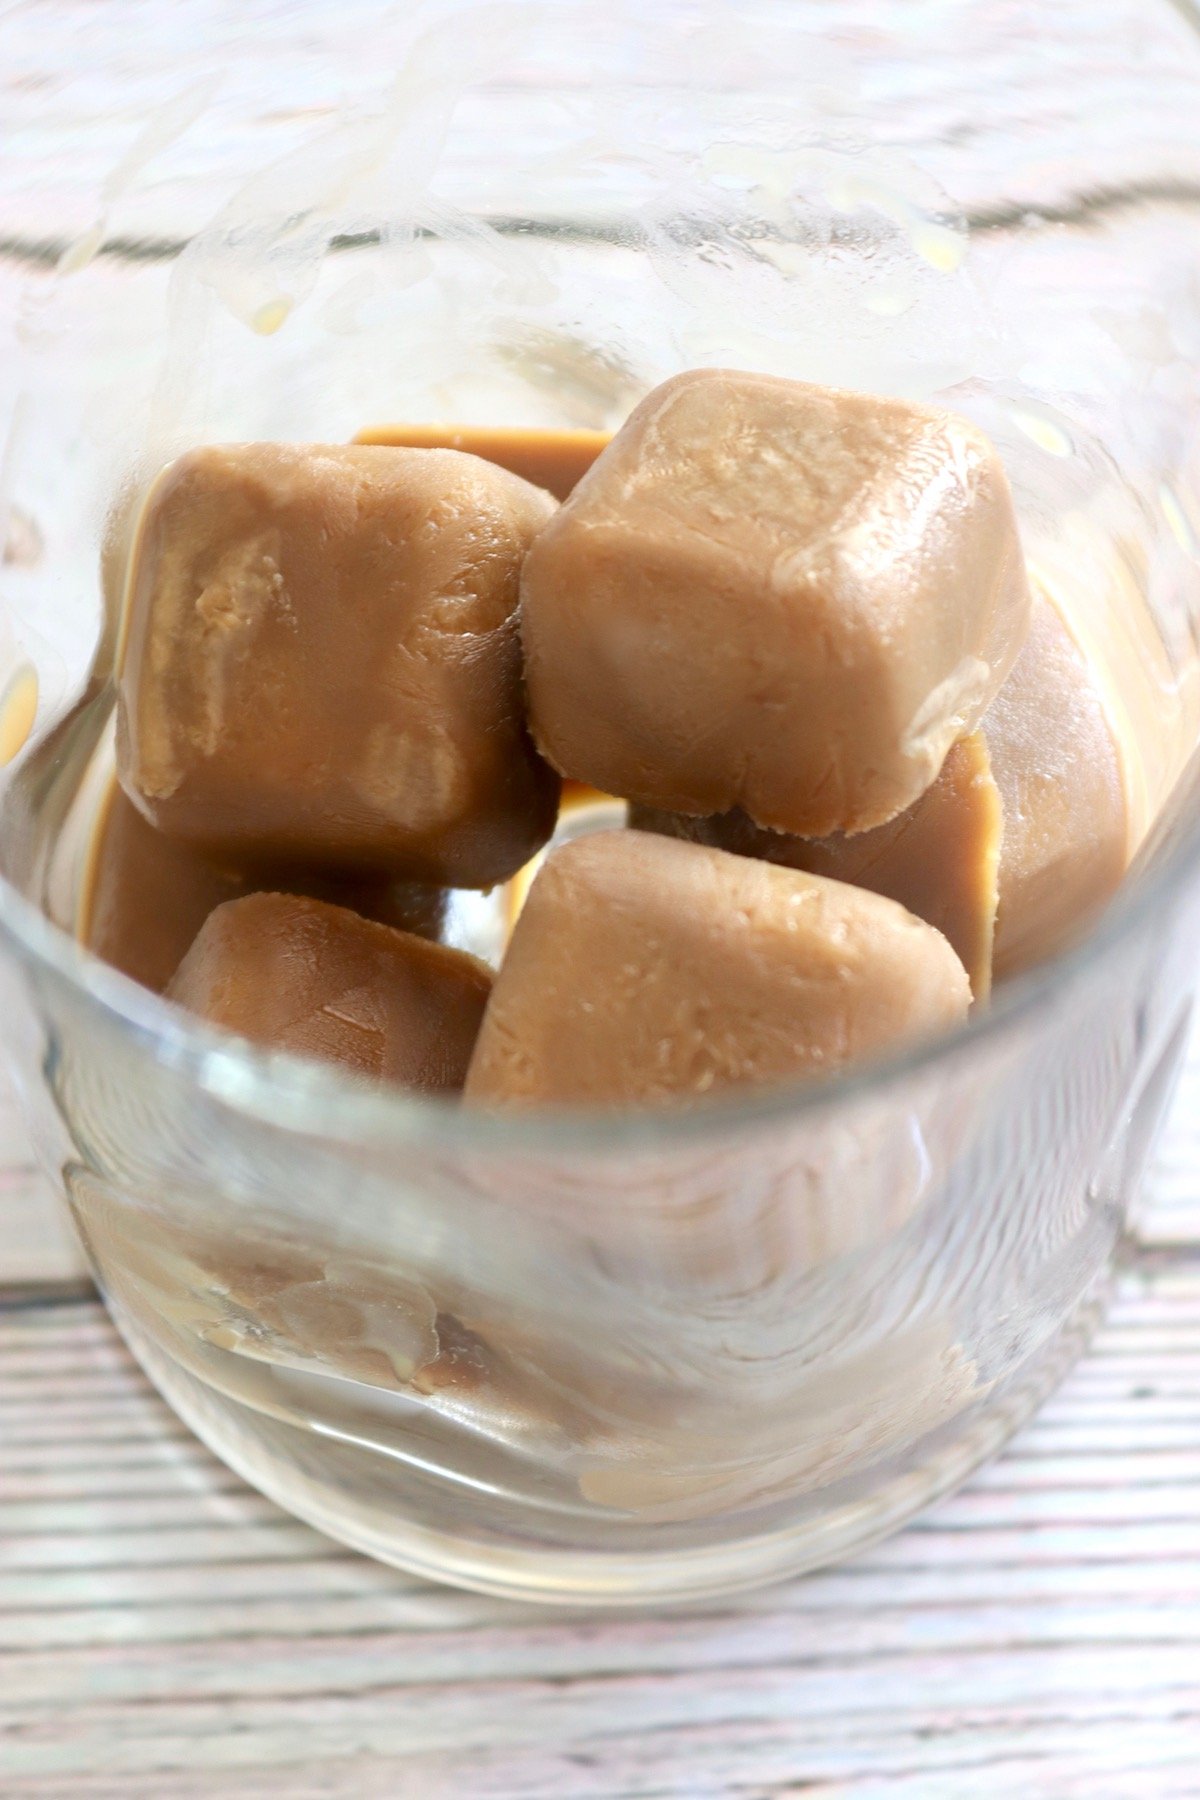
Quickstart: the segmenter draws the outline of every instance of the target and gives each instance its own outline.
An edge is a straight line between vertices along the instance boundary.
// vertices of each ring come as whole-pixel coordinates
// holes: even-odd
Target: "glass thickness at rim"
[[[743,1127],[779,1125],[892,1094],[908,1080],[933,1074],[952,1059],[995,1041],[1023,1020],[1052,1006],[1099,964],[1130,945],[1156,914],[1200,877],[1200,749],[1182,774],[1178,791],[1188,795],[1197,813],[1158,860],[1129,878],[1096,924],[1078,943],[999,990],[985,1009],[951,1032],[905,1049],[830,1082],[781,1084],[762,1092],[736,1093],[671,1109],[531,1109],[508,1115],[471,1108],[442,1098],[420,1100],[401,1091],[370,1092],[331,1067],[281,1053],[271,1054],[208,1028],[105,964],[59,928],[0,875],[0,932],[22,960],[143,1040],[148,1058],[189,1074],[203,1092],[240,1115],[293,1132],[376,1149],[453,1142],[460,1148],[503,1155],[568,1149],[607,1152],[694,1143]]]

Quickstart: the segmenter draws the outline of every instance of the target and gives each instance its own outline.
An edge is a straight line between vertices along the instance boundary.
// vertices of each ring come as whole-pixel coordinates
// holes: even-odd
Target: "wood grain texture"
[[[1200,1742],[1200,1255],[1152,1258],[1126,1288],[1092,1355],[1001,1461],[901,1537],[842,1569],[700,1611],[609,1619],[552,1614],[430,1587],[370,1564],[291,1522],[214,1463],[146,1389],[92,1301],[9,1311],[0,1334],[0,1789],[7,1797],[64,1792],[103,1795],[315,1795],[645,1796],[816,1792],[890,1795],[1195,1793]]]
[[[95,1301],[68,1285],[10,1286],[0,1318],[0,1792],[9,1800],[55,1795],[126,1797],[387,1796],[418,1800],[633,1800],[809,1794],[915,1800],[1018,1794],[1036,1800],[1157,1800],[1200,1793],[1200,1049],[1196,1043],[1153,1174],[1143,1232],[1147,1246],[1088,1357],[998,1462],[899,1537],[839,1569],[702,1609],[611,1618],[543,1611],[429,1586],[367,1562],[294,1523],[214,1461],[146,1387]]]
[[[1088,1357],[1000,1459],[914,1526],[843,1568],[693,1611],[602,1618],[538,1611],[426,1585],[367,1562],[294,1523],[215,1462],[146,1387],[85,1285],[81,1263],[6,1101],[0,1096],[0,1798],[220,1800],[760,1800],[804,1794],[844,1800],[1161,1800],[1200,1795],[1200,1044],[1186,1071],[1139,1226],[1147,1250]],[[955,187],[990,271],[1003,266],[1026,207],[1049,226],[1023,247],[1033,261],[1077,225],[1084,267],[1106,308],[1098,330],[1086,330],[1033,280],[1025,340],[1102,386],[1153,338],[1172,348],[1157,380],[1192,393],[1198,107],[1183,42],[1195,0],[1173,0],[1179,42],[1152,31],[1149,0],[1071,8],[836,0],[829,21],[856,47],[904,24],[905,61],[869,94],[875,120],[904,119],[904,139],[918,156],[921,117],[944,146],[972,142],[970,180]],[[7,178],[0,186],[0,340],[25,327],[29,270],[49,272],[73,237],[95,225],[102,186],[123,165],[143,115],[126,67],[173,67],[188,29],[197,35],[179,84],[239,78],[248,21],[287,101],[265,113],[247,154],[266,168],[349,96],[377,98],[425,8],[339,0],[336,33],[321,30],[325,7],[219,0],[192,9],[71,2],[0,10],[21,25],[20,53],[0,59]],[[107,222],[117,256],[166,257],[188,225],[178,164],[117,184]],[[605,71],[562,56],[550,31],[525,79],[545,87],[535,124],[546,215],[574,216],[573,158],[552,159],[568,83],[603,84]],[[58,463],[19,469],[18,495],[45,540],[60,590],[86,597],[92,559]],[[444,194],[469,206],[504,95],[459,123],[443,166]],[[763,13],[730,8],[730,83]],[[57,345],[53,375],[68,414],[81,380]],[[0,418],[25,378],[23,362],[0,358]],[[1125,127],[1150,91],[1158,128],[1144,141]],[[697,16],[694,0],[665,0],[636,13]],[[830,29],[817,47],[822,80],[839,72]],[[629,8],[601,7],[609,51]],[[987,55],[994,79],[981,107],[976,55]],[[966,32],[972,54],[926,56]],[[116,44],[120,83],[105,75],[105,48]],[[47,156],[55,121],[68,157]]]
[[[74,1281],[85,1276],[85,1264],[60,1202],[37,1165],[5,1074],[0,1070],[0,1296],[13,1287],[36,1281]]]

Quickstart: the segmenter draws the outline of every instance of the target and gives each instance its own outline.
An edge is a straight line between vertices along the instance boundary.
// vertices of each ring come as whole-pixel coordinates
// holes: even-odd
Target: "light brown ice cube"
[[[1010,677],[987,715],[984,727],[994,775],[1003,804],[1004,827],[994,959],[994,979],[1003,980],[1046,958],[1087,927],[1121,882],[1130,856],[1130,827],[1122,758],[1088,663],[1051,602],[1038,599],[1028,640]]]
[[[430,1092],[452,1092],[461,1088],[491,985],[491,972],[472,956],[365,919],[344,908],[294,895],[256,894],[220,905],[209,917],[168,988],[166,997],[209,1021],[269,1048],[330,1061],[367,1080],[396,1083]]]
[[[611,439],[612,433],[588,429],[501,427],[444,424],[401,424],[370,427],[358,433],[355,442],[425,448],[452,448],[486,459],[564,500]]]
[[[665,383],[643,402],[534,542],[522,576],[522,631],[531,726],[544,755],[563,773],[647,806],[702,816],[740,808],[758,825],[808,836],[865,830],[895,818],[932,783],[954,741],[973,730],[1013,664],[1028,624],[1029,594],[1008,482],[994,448],[975,426],[944,411],[761,375],[696,370]]]
[[[115,783],[96,825],[78,923],[80,940],[112,966],[155,991],[164,990],[210,913],[221,903],[269,887],[304,893],[345,907],[384,924],[435,939],[441,928],[448,898],[444,890],[421,884],[363,876],[339,880],[335,875],[275,872],[274,882],[205,856],[190,845],[155,829]]]
[[[867,832],[810,839],[759,828],[741,810],[702,819],[635,806],[630,809],[630,825],[850,883],[891,898],[941,931],[966,967],[977,1002],[990,992],[1002,835],[1002,808],[983,733],[975,732],[952,747],[936,780],[910,808],[888,823]]]
[[[549,495],[490,463],[451,450],[254,444],[192,451],[163,474],[148,497],[134,547],[119,685],[118,770],[124,788],[153,825],[227,860],[375,869],[437,884],[485,887],[507,877],[544,843],[553,829],[559,780],[536,755],[525,728],[515,613],[522,555],[555,506]]]
[[[869,833],[815,840],[762,830],[739,811],[702,819],[636,806],[630,810],[631,825],[856,883],[889,895],[943,931],[969,970],[976,999],[985,997],[991,985],[1041,961],[1084,929],[1118,886],[1129,862],[1130,832],[1122,759],[1089,666],[1052,604],[1039,596],[1026,645],[977,732],[954,747],[934,785],[898,819]]]
[[[830,1076],[901,1041],[951,1026],[964,1018],[971,995],[965,970],[942,935],[887,898],[837,882],[645,832],[617,831],[591,835],[554,851],[534,881],[487,1009],[466,1085],[467,1099],[492,1107],[548,1103],[649,1105],[752,1084]]]

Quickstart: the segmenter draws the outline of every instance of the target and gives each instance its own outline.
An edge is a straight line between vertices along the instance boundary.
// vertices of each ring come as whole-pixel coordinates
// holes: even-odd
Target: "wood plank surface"
[[[602,1618],[550,1613],[426,1586],[342,1551],[286,1518],[219,1467],[148,1392],[93,1301],[10,1309],[0,1332],[0,1791],[7,1795],[315,1795],[645,1796],[816,1792],[891,1795],[1196,1793],[1200,1766],[1200,1255],[1153,1256],[1126,1286],[1089,1359],[999,1462],[910,1530],[846,1567],[735,1601],[674,1614]]]
[[[1141,1256],[1089,1355],[1002,1458],[897,1538],[843,1567],[739,1599],[687,1610],[608,1617],[534,1609],[437,1588],[371,1564],[292,1521],[215,1462],[147,1388],[93,1298],[59,1273],[9,1285],[0,1318],[0,1793],[8,1800],[54,1795],[125,1797],[398,1796],[403,1800],[636,1800],[801,1794],[938,1800],[989,1795],[1099,1800],[1200,1795],[1200,1041],[1196,1043],[1151,1180]]]
[[[0,1095],[0,1800],[82,1796],[114,1800],[785,1800],[1165,1800],[1200,1795],[1200,1043],[1197,1039],[1152,1173],[1138,1231],[1145,1245],[1089,1355],[1001,1458],[897,1537],[839,1569],[688,1611],[606,1616],[544,1611],[434,1587],[370,1563],[292,1521],[214,1461],[149,1389],[108,1324],[9,1103]],[[1173,0],[1180,46],[1141,29],[1138,7],[1040,8],[1006,4],[977,9],[996,76],[990,107],[980,111],[971,57],[928,59],[927,44],[961,31],[967,8],[914,0],[891,15],[909,27],[911,65],[872,91],[876,109],[921,110],[940,142],[974,141],[972,184],[957,196],[1000,263],[1022,244],[1005,236],[1027,206],[1050,227],[1024,253],[1078,229],[1091,269],[1112,288],[1102,324],[1079,343],[1048,298],[1019,324],[1042,354],[1069,352],[1098,383],[1156,335],[1173,348],[1161,380],[1192,380],[1197,96],[1181,47],[1195,0]],[[186,8],[65,3],[22,7],[22,46],[0,68],[9,139],[0,213],[10,256],[0,290],[0,339],[25,316],[27,269],[49,267],[109,193],[108,231],[140,257],[166,255],[185,226],[177,164],[141,179],[127,153],[145,119],[138,81],[105,87],[104,43],[120,43],[120,66],[175,56]],[[332,58],[314,6],[254,4],[255,47],[275,67],[289,102],[263,117],[255,164],[264,167],[349,95],[378,97],[422,8],[344,0]],[[246,0],[217,0],[196,9],[186,81],[241,76]],[[77,85],[70,124],[95,161],[96,182],[66,181],[46,149],[61,62]],[[466,203],[494,121],[485,110],[458,129],[446,165],[446,193]],[[837,0],[825,38],[868,48],[883,24],[878,0]],[[603,82],[603,71],[556,63],[540,48],[548,146],[567,81]],[[56,472],[30,504],[61,570],[74,567],[49,526],[74,512]],[[546,203],[574,204],[570,160],[556,185],[542,152]],[[1147,87],[1159,128],[1146,144],[1130,128]],[[19,364],[0,359],[0,416],[5,415]],[[1129,230],[1122,262],[1096,222]],[[619,34],[624,8],[603,7],[606,32]],[[691,0],[669,0],[659,14],[695,13]],[[1144,310],[1156,286],[1171,304]]]

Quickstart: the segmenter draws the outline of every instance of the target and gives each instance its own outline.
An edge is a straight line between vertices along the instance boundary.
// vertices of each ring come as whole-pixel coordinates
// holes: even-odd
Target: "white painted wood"
[[[81,1301],[8,1313],[0,1340],[0,1694],[0,1789],[4,1794],[557,1796],[746,1795],[791,1792],[809,1783],[834,1794],[1192,1794],[1200,1735],[1200,1414],[1200,1247],[1159,1260],[1128,1284],[1092,1356],[1001,1460],[923,1522],[846,1568],[687,1613],[600,1619],[550,1613],[428,1587],[335,1549],[247,1491],[177,1429],[128,1364],[96,1305]],[[59,1370],[34,1413],[21,1399],[40,1345]],[[109,1409],[91,1422],[81,1400],[100,1375],[109,1386]],[[1107,1368],[1112,1392],[1097,1420],[1089,1376]],[[123,1419],[125,1458],[110,1466],[110,1424]],[[50,1454],[57,1429],[78,1454],[65,1462]]]
[[[4,1799],[213,1800],[761,1800],[805,1793],[837,1800],[1165,1800],[1200,1795],[1200,1038],[1196,1042],[1151,1177],[1140,1232],[1148,1248],[1087,1359],[999,1460],[898,1537],[840,1569],[685,1613],[604,1617],[542,1611],[430,1586],[365,1561],[292,1522],[216,1463],[146,1387],[80,1279],[83,1266],[4,1095],[0,1093],[0,1795]],[[1089,93],[1091,198],[1135,177],[1119,126],[1132,40],[1083,83],[1075,40],[1056,43],[1061,18],[1043,8],[1039,55],[1057,55],[1072,86],[1068,103],[1038,112],[1027,167],[1013,171],[1007,134],[995,135],[1005,182],[1035,201],[1079,145],[1078,93]],[[335,103],[295,7],[259,8],[286,64],[297,106],[270,122],[285,137],[303,105]],[[1195,96],[1183,70],[1165,61],[1150,70],[1171,170],[1190,175]],[[143,7],[133,30],[110,8],[78,7],[80,34],[34,44],[86,67],[90,32],[169,33],[179,9]],[[177,190],[150,179],[122,197],[111,227],[131,235],[176,231]],[[31,175],[6,182],[6,219],[38,238],[48,229],[41,127],[28,139]],[[934,113],[985,137],[976,201],[986,215],[991,194],[986,125],[922,64],[913,74]],[[83,85],[101,171],[126,150],[131,118]],[[381,58],[374,0],[352,0],[343,30],[369,90]],[[212,50],[239,39],[244,7],[220,0]],[[878,0],[838,3],[862,34],[878,28]],[[951,32],[957,9],[926,0],[916,14]],[[37,85],[19,68],[22,119],[42,106]],[[1018,9],[994,6],[987,29],[1006,35]],[[383,8],[396,31],[419,9]],[[16,316],[13,284],[0,297]]]
[[[0,1318],[0,1792],[9,1800],[68,1794],[111,1800],[345,1796],[412,1800],[598,1800],[819,1795],[916,1800],[1018,1795],[1034,1800],[1166,1800],[1200,1790],[1200,1040],[1196,1043],[1150,1183],[1145,1256],[1128,1278],[1092,1352],[1002,1458],[903,1534],[847,1566],[757,1594],[682,1612],[611,1617],[543,1611],[436,1588],[366,1562],[291,1521],[216,1464],[145,1386],[95,1301],[69,1290],[11,1292]]]
[[[41,1170],[37,1166],[6,1075],[0,1070],[0,1290],[13,1285],[38,1280],[70,1280],[84,1277],[86,1267],[63,1207]]]

